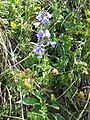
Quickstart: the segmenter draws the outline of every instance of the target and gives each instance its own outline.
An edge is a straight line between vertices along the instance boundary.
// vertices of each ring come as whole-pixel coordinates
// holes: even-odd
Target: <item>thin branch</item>
[[[3,115],[3,117],[11,118],[21,120],[23,120],[22,118],[13,116]],[[25,120],[27,119],[23,119]]]
[[[60,95],[56,100],[57,100],[63,96],[65,93],[66,95],[66,93],[72,86],[76,81],[76,79],[67,89],[67,90],[63,92],[64,93]]]

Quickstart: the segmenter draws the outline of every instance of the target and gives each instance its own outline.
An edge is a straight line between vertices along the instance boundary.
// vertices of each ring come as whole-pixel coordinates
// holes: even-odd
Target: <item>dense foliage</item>
[[[0,0],[0,120],[62,120],[90,120],[90,1],[88,0],[4,0],[6,1]]]

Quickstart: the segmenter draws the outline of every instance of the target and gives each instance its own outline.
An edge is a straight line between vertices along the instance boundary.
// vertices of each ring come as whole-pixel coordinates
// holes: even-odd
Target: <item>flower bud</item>
[[[78,97],[81,99],[83,99],[85,96],[83,91],[81,91],[78,93]]]
[[[58,70],[55,68],[54,68],[51,73],[53,73],[51,74],[55,76],[59,74]]]

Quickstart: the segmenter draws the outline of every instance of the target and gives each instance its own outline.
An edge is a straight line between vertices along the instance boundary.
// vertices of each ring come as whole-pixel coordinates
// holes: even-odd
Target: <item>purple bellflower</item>
[[[44,50],[43,46],[44,48],[43,41],[44,43],[43,39],[46,38],[49,40],[47,41],[46,42],[51,45],[52,48],[55,48],[56,44],[56,42],[52,42],[50,39],[50,33],[48,29],[44,30],[41,30],[36,34],[38,39],[37,46],[37,48],[32,51],[35,53],[37,53],[35,54],[39,57],[37,58],[42,58],[45,52],[45,48]],[[46,11],[45,13],[45,11],[41,11],[36,17],[36,18],[38,21],[37,23],[36,21],[33,25],[36,27],[34,28],[38,28],[41,22],[42,24],[43,25],[47,25],[45,24],[49,23],[49,19],[52,17],[50,13]]]
[[[50,34],[49,30],[45,30],[44,33],[44,37],[50,38]]]
[[[49,21],[50,17],[51,19],[51,14],[48,12],[43,12],[45,11],[41,12],[36,16],[36,19],[40,21],[43,25],[46,25]]]
[[[40,39],[47,37],[49,39],[50,38],[50,34],[49,30],[42,31],[42,30],[37,33],[38,40],[42,40]]]
[[[52,42],[49,38],[48,41],[52,48],[55,48],[56,44],[56,42]]]
[[[35,22],[33,25],[36,27],[34,28],[38,28],[38,27],[40,24],[40,22]]]
[[[43,15],[41,11],[36,17],[37,20],[41,21],[43,19]]]
[[[43,45],[42,41],[40,41],[36,44],[40,47],[44,46]]]
[[[44,53],[44,49],[40,47],[36,47],[38,48],[34,49],[34,51],[38,57],[38,58],[42,58],[42,57]]]
[[[38,32],[37,35],[37,36],[39,40],[43,38],[43,31],[42,30]]]
[[[56,44],[56,42],[50,42],[52,41],[49,42],[52,48],[55,48]]]
[[[42,57],[44,53],[44,49],[43,48],[42,49],[43,45],[42,41],[40,41],[36,44],[39,46],[35,49],[34,50],[34,51],[38,57],[38,58],[42,58]]]
[[[46,15],[49,20],[52,16],[49,12],[46,12]]]
[[[44,17],[41,22],[44,26],[45,25],[48,23],[49,23],[49,19],[48,19],[45,17]]]

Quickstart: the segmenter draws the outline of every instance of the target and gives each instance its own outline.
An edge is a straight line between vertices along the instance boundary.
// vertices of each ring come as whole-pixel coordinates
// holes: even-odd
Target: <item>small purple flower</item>
[[[44,53],[44,49],[40,47],[36,47],[38,48],[34,49],[34,51],[38,57],[38,58],[42,58],[42,57]]]
[[[39,40],[43,38],[43,31],[42,30],[38,32],[37,35],[37,36]]]
[[[46,15],[49,20],[52,16],[49,12],[46,12]]]
[[[56,42],[50,42],[52,41],[49,42],[52,48],[55,48],[56,44]]]
[[[44,17],[41,22],[44,26],[45,25],[49,22],[49,18],[48,20],[46,17]]]
[[[36,17],[37,20],[41,21],[43,19],[43,15],[41,11]]]
[[[40,24],[40,22],[35,22],[33,25],[36,27],[34,28],[38,28],[38,27]]]
[[[50,34],[49,30],[45,30],[44,33],[44,37],[50,38]]]
[[[40,41],[36,44],[40,47],[44,46],[43,45],[42,41]]]
[[[48,12],[42,11],[44,12],[41,11],[36,17],[37,20],[42,21],[40,22],[44,25],[49,22],[50,17],[51,19],[51,14]]]

